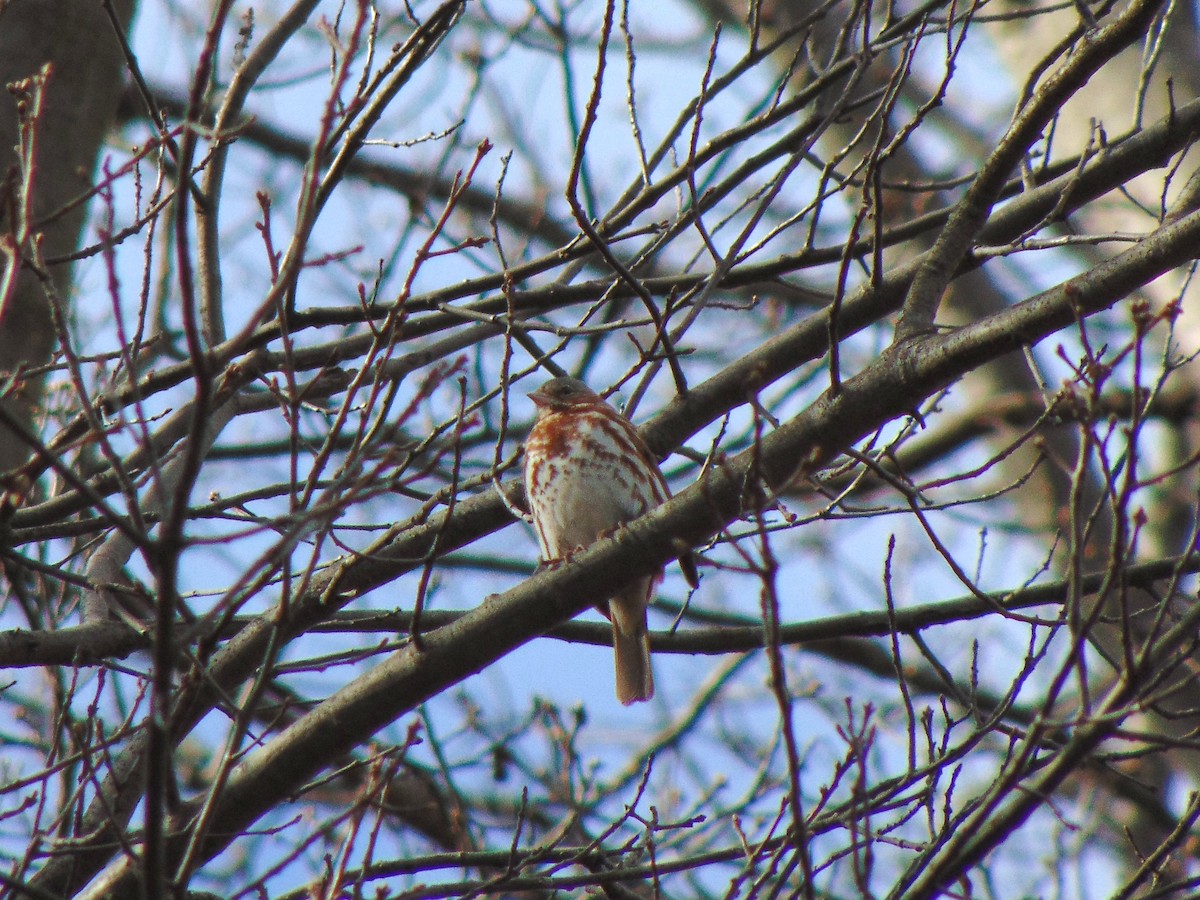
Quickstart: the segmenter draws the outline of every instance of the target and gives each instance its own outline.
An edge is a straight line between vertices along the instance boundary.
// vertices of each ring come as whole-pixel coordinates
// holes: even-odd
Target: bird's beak
[[[539,409],[549,405],[549,399],[544,394],[541,389],[537,389],[527,394],[527,395]]]

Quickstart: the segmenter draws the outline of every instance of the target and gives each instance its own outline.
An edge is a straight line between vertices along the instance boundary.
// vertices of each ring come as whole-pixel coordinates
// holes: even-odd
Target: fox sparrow
[[[559,562],[669,499],[670,493],[656,461],[630,422],[577,378],[554,378],[529,395],[537,407],[536,421],[527,440],[524,475],[528,503],[545,562]],[[617,697],[625,705],[650,699],[654,692],[646,611],[662,572],[638,579],[597,607],[612,621]],[[685,576],[693,587],[698,583],[694,563],[689,554],[680,560]]]

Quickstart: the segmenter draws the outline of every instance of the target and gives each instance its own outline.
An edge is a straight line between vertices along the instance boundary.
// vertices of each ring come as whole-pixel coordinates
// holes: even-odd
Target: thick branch
[[[572,565],[540,573],[502,595],[492,597],[457,622],[425,635],[420,650],[411,644],[335,694],[270,743],[253,753],[233,772],[212,820],[212,830],[201,857],[210,858],[266,811],[286,798],[324,766],[420,703],[586,608],[597,594],[613,591],[632,578],[655,571],[679,553],[680,543],[697,546],[732,523],[754,499],[759,484],[775,490],[790,482],[799,470],[811,470],[977,366],[1026,344],[1033,344],[1082,317],[1110,307],[1141,284],[1190,259],[1200,238],[1200,213],[1194,212],[1160,229],[1133,248],[1089,272],[1013,308],[945,336],[932,336],[899,346],[763,439],[762,444],[728,461],[664,505],[578,555]],[[136,866],[123,858],[98,880],[88,897],[132,897],[137,890]],[[343,588],[337,576],[320,591],[326,597]],[[176,828],[184,828],[193,811],[186,807],[174,820]]]

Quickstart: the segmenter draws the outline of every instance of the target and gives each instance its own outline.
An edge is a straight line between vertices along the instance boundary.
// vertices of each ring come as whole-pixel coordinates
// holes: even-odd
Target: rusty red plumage
[[[671,495],[657,463],[631,423],[582,382],[571,378],[554,378],[529,395],[537,406],[537,419],[526,443],[525,478],[527,500],[545,561],[561,561],[668,499]],[[615,596],[597,605],[613,623],[617,697],[624,705],[651,698],[654,690],[645,610],[662,578],[662,572],[636,580]],[[690,558],[680,560],[690,584],[696,584],[695,569]]]

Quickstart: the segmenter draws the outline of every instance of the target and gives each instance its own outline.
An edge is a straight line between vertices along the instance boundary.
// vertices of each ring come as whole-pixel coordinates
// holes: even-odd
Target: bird
[[[525,445],[524,477],[527,502],[545,564],[559,565],[573,555],[670,498],[670,491],[655,459],[631,422],[579,379],[556,376],[528,395],[536,407],[535,421]],[[638,579],[596,606],[612,623],[617,697],[623,705],[649,700],[654,693],[646,610],[662,577],[662,571]],[[679,559],[684,576],[693,588],[699,584],[694,559],[689,552]]]

